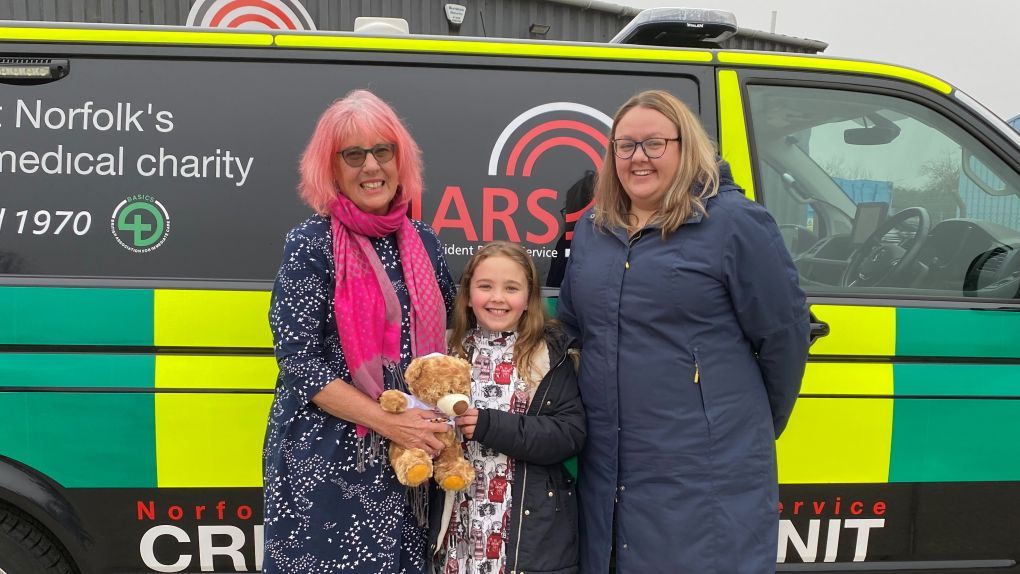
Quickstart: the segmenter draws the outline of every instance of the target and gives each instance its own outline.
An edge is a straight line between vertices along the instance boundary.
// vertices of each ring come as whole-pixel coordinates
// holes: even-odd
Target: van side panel
[[[163,46],[178,36],[144,36],[145,45],[126,45],[136,38],[104,32],[54,45],[56,34],[41,29],[0,30],[0,36],[40,39],[42,43],[0,43],[2,55],[66,58],[71,73],[56,82],[32,86],[0,84],[0,311],[10,321],[0,321],[0,451],[50,481],[81,517],[81,531],[91,536],[95,572],[258,570],[262,551],[261,448],[277,372],[267,320],[268,301],[286,232],[310,214],[297,198],[297,161],[322,109],[352,89],[368,87],[395,106],[424,151],[426,191],[411,211],[438,231],[455,275],[476,247],[494,238],[521,241],[534,253],[546,287],[558,288],[574,222],[590,204],[595,174],[607,154],[609,119],[619,105],[640,89],[662,88],[680,95],[715,132],[716,104],[711,68],[683,65],[683,59],[711,60],[711,53],[635,49],[663,62],[599,61],[605,48],[565,48],[566,59],[513,58],[504,46],[492,57],[480,55],[477,43],[463,43],[464,53],[412,54],[386,40],[370,40],[359,50]],[[214,549],[238,546],[238,561]],[[261,38],[240,33],[232,41],[260,43]]]
[[[1020,206],[1016,153],[976,117],[944,96],[953,90],[941,81],[892,67],[814,59],[721,53],[719,61],[757,66],[778,63],[817,72],[736,68],[732,79],[743,97],[757,196],[777,220],[818,323],[828,328],[812,346],[800,398],[787,430],[777,443],[781,487],[779,571],[829,563],[894,571],[1019,571],[1020,546],[1006,534],[1020,509],[1020,442],[1015,422],[1020,414],[1020,352],[1015,343],[1020,335],[1020,220],[1013,215]],[[846,75],[840,70],[894,77],[919,83],[923,88],[905,82]]]

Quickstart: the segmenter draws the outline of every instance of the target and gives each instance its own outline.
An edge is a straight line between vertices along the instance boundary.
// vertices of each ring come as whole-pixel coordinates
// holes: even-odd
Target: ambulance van
[[[797,409],[777,446],[781,487],[777,569],[783,572],[1020,572],[1020,136],[961,90],[927,73],[893,65],[818,56],[712,49],[412,36],[392,37],[310,32],[237,31],[4,22],[0,24],[0,573],[255,572],[262,564],[261,447],[277,373],[266,311],[286,232],[310,213],[296,198],[297,160],[322,110],[353,88],[369,88],[398,109],[424,151],[426,192],[411,212],[437,229],[455,276],[478,245],[495,238],[521,242],[535,255],[553,306],[576,219],[590,205],[594,176],[603,161],[612,114],[630,95],[652,88],[672,91],[698,113],[749,199],[761,203],[776,217],[811,304],[814,341]]]

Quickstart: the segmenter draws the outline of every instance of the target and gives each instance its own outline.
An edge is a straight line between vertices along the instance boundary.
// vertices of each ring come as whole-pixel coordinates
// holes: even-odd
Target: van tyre
[[[69,561],[61,548],[40,525],[31,519],[6,507],[0,506],[0,574],[73,574],[78,572]]]

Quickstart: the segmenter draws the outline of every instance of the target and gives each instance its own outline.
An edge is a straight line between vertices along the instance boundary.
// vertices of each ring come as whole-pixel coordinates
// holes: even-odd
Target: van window
[[[809,292],[881,296],[1017,299],[1020,279],[1020,177],[974,137],[938,113],[915,102],[884,95],[823,89],[752,85],[748,87],[754,141],[760,162],[765,204],[775,216],[800,273],[802,286]]]

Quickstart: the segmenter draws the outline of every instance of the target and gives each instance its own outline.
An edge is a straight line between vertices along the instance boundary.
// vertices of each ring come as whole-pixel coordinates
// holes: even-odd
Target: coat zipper
[[[519,506],[518,516],[519,516],[514,555],[513,572],[519,570],[518,564],[521,535],[523,523],[524,502],[527,483],[527,475],[528,465],[522,461],[523,471],[521,494],[521,500]],[[550,389],[551,385],[551,379],[550,384],[547,385],[537,409],[534,414],[537,416],[540,412]],[[564,353],[555,367],[550,368],[548,375],[561,366],[567,357],[567,353]]]
[[[711,422],[709,418],[707,404],[704,394],[704,388],[698,388],[697,390],[701,404],[709,434],[711,435]],[[696,347],[692,352],[692,356],[695,368],[693,376],[693,384],[699,385],[701,377],[700,372],[700,363],[698,355],[698,350]]]
[[[694,369],[693,382],[695,384],[700,384],[700,363],[698,355],[698,348],[694,347],[691,352],[694,366],[695,370]]]
[[[630,250],[634,245],[641,237],[644,230],[640,230],[633,236],[628,240],[628,250],[627,259],[625,262],[625,269],[629,269],[630,265],[629,264]]]

